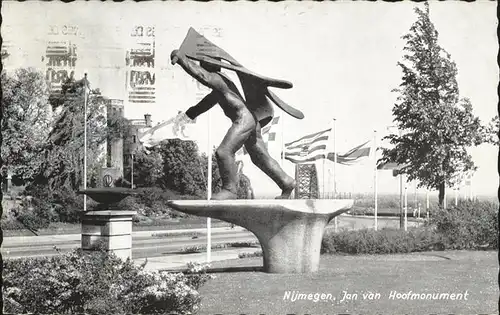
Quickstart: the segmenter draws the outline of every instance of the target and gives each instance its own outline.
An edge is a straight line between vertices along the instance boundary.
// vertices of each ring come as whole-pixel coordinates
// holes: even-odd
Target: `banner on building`
[[[155,27],[150,25],[137,25],[132,28],[130,36],[130,46],[127,50],[125,59],[126,67],[126,87],[129,103],[156,103],[156,84],[155,61]]]
[[[42,59],[45,63],[46,71],[46,79],[49,84],[51,94],[56,94],[61,92],[62,85],[69,79],[74,77],[75,70],[78,57],[77,50],[78,27],[74,25],[49,25],[45,54]]]

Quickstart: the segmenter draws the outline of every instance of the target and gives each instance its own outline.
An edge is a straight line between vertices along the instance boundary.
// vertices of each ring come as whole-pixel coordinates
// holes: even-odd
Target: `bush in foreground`
[[[85,252],[81,250],[76,250],[69,253],[52,257],[8,260],[4,261],[3,291],[5,311],[11,313],[75,314],[189,314],[198,311],[200,299],[197,289],[210,278],[203,267],[191,264],[189,273],[170,273],[144,270],[144,266],[135,266],[130,260],[125,261],[103,251],[93,252]]]
[[[498,203],[487,201],[462,201],[456,206],[446,209],[438,209],[434,211],[430,223],[436,227],[436,232],[443,236],[448,249],[474,249],[479,248],[498,249],[498,238],[499,232],[497,216],[499,207]]]

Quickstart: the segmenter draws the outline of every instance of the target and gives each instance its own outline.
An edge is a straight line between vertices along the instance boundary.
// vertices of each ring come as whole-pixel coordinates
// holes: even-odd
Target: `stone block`
[[[86,249],[90,249],[95,248],[101,243],[104,249],[110,250],[119,249],[127,249],[132,247],[132,240],[131,235],[117,235],[113,236],[101,235],[88,235],[82,234],[81,242],[82,248]]]
[[[107,222],[103,221],[90,221],[90,220],[83,223],[82,226],[82,235],[112,235],[110,236],[117,235],[130,235],[132,232],[132,226],[131,221],[125,220],[127,221],[111,221]]]
[[[84,214],[82,218],[82,228],[81,245],[83,250],[95,250],[100,247],[106,250],[112,251],[120,257],[123,258],[131,257],[132,239],[132,218],[136,211],[106,210],[104,211],[90,211]]]

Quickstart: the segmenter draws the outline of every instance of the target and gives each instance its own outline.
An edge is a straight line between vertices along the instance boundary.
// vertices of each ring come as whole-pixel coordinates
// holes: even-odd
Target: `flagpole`
[[[447,198],[446,187],[446,183],[445,185],[444,194],[443,205],[443,209],[446,209],[447,207]]]
[[[429,218],[429,206],[430,208],[429,200],[429,190],[427,187],[426,192],[426,216],[428,220]]]
[[[469,187],[470,197],[469,197],[472,202],[473,198],[473,192],[472,177],[472,173],[470,174],[469,183]]]
[[[131,187],[133,190],[134,186],[134,154],[131,154]]]
[[[399,175],[400,183],[400,229],[403,229],[404,227],[404,211],[403,184],[403,175],[400,171]],[[399,139],[400,138],[402,137],[402,130],[398,128]]]
[[[405,180],[404,197],[404,230],[407,231],[407,217],[408,203],[407,196],[408,186],[406,181]]]
[[[207,186],[207,200],[210,201],[212,196],[212,159],[211,136],[211,111],[208,111],[207,116],[208,121],[207,123],[208,147],[208,151],[207,155],[208,157]],[[211,218],[207,216],[207,255],[206,260],[207,258],[207,263],[211,263]]]
[[[472,175],[471,173],[470,180],[470,200],[474,200],[474,190],[472,188]]]
[[[285,111],[281,110],[281,148],[281,157],[280,159],[281,165],[280,165],[283,170],[284,164],[284,154],[285,150],[284,145],[284,119],[285,117],[284,112]]]
[[[85,191],[87,187],[87,104],[88,100],[87,93],[87,73],[84,73],[84,166],[83,187]],[[88,195],[84,194],[84,200],[83,211],[86,212],[87,210],[87,196]]]
[[[336,184],[336,170],[337,158],[336,141],[336,118],[333,118],[333,150],[334,156],[333,175],[333,194],[335,200],[336,198],[337,189]]]
[[[334,155],[333,174],[333,198],[336,199],[336,168],[337,160],[336,139],[336,118],[333,118],[333,124],[332,128],[333,136],[333,151]],[[338,216],[335,216],[334,221],[334,231],[337,232],[338,230]]]
[[[378,229],[378,199],[377,201],[378,195],[378,187],[377,166],[377,132],[378,131],[374,130],[374,143],[373,147],[374,161],[374,228],[376,232]]]
[[[417,188],[417,183],[418,182],[414,181],[414,210],[415,208],[414,212],[414,214],[416,210],[417,212],[418,205]]]
[[[325,183],[325,175],[326,161],[328,154],[329,149],[330,135],[326,144],[325,153],[322,160],[322,192],[321,199],[325,199],[326,192]],[[327,128],[331,130],[329,131],[332,132],[333,131],[332,128]],[[330,122],[329,125],[331,126],[332,122]]]
[[[465,179],[465,182],[463,181],[462,180],[461,187],[463,187],[463,196],[464,200],[467,200],[467,187],[466,183],[467,183]]]
[[[323,156],[322,163],[322,191],[320,199],[324,199],[325,197],[325,165],[327,152],[325,149],[325,155]]]

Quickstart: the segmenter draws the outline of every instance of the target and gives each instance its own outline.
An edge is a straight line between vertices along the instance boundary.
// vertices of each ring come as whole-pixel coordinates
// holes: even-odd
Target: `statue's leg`
[[[286,199],[289,198],[295,186],[295,180],[284,172],[277,161],[270,156],[261,135],[260,125],[257,123],[256,129],[245,143],[245,147],[253,163],[275,182],[282,190],[282,194],[276,198]]]
[[[237,199],[237,184],[238,178],[237,171],[237,167],[235,163],[235,152],[242,147],[255,128],[256,122],[252,115],[249,111],[242,114],[239,118],[234,121],[232,126],[228,131],[220,145],[216,151],[217,162],[219,167],[219,171],[222,181],[222,188],[220,192],[213,195],[211,199],[217,200],[230,199]]]

